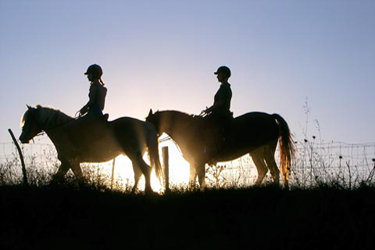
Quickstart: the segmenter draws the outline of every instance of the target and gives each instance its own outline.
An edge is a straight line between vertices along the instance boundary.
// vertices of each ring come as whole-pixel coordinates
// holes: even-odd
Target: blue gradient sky
[[[72,116],[87,102],[89,83],[83,74],[88,66],[93,63],[101,64],[104,71],[103,79],[108,89],[105,112],[110,113],[110,120],[124,115],[144,119],[150,109],[174,109],[197,114],[207,106],[212,105],[214,95],[219,86],[213,73],[219,65],[228,65],[234,74],[230,80],[233,89],[232,109],[236,116],[251,111],[261,111],[280,114],[286,119],[297,139],[302,139],[307,127],[307,134],[319,136],[326,142],[333,140],[351,143],[375,141],[374,95],[375,91],[375,1],[250,1],[200,1],[196,0],[182,1],[94,1],[90,0],[60,1],[39,0],[29,1],[0,0],[0,80],[1,84],[0,103],[0,142],[11,141],[7,129],[12,128],[16,135],[20,134],[19,121],[26,108],[25,104],[33,105],[37,104],[48,105],[59,109]],[[307,117],[305,107],[306,100],[310,109]]]

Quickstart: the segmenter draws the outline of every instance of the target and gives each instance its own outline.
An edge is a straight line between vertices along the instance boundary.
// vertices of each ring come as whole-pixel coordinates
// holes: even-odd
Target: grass
[[[116,178],[112,189],[109,176],[98,168],[83,167],[86,183],[79,186],[73,175],[68,175],[64,184],[57,186],[50,184],[51,177],[58,165],[52,161],[48,161],[50,168],[41,168],[38,162],[33,158],[27,166],[29,186],[23,185],[16,157],[0,165],[0,213],[2,217],[0,225],[0,249],[65,249],[69,248],[90,249],[148,249],[152,248],[177,249],[317,249],[375,249],[375,243],[375,186],[372,172],[363,178],[358,178],[358,172],[349,170],[351,166],[343,164],[341,171],[333,174],[328,172],[329,164],[323,164],[314,149],[309,148],[311,158],[304,161],[310,164],[303,175],[297,165],[292,175],[293,184],[289,190],[267,183],[260,187],[237,185],[243,176],[237,174],[231,180],[225,173],[226,165],[207,169],[209,188],[205,191],[190,190],[184,186],[172,186],[169,193],[148,196],[130,193],[131,185],[126,181]]]
[[[256,249],[318,249],[323,248],[344,249],[373,249],[375,242],[373,235],[375,231],[375,187],[361,187],[355,190],[345,190],[329,187],[285,190],[277,186],[230,189],[209,189],[203,192],[195,191],[174,190],[170,193],[163,195],[147,196],[108,190],[99,190],[91,186],[78,188],[72,185],[58,186],[32,186],[27,188],[17,185],[0,187],[2,223],[1,224],[0,245],[1,249],[64,249],[73,246],[85,249],[120,249],[151,248],[158,247],[180,249],[204,249],[225,248],[238,249],[243,246]]]

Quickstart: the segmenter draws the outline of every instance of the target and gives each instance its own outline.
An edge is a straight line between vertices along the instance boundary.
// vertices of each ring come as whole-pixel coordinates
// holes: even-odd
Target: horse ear
[[[148,115],[149,116],[153,115],[153,112],[151,108]]]
[[[27,104],[26,105],[26,106],[28,109],[29,110],[33,108]]]

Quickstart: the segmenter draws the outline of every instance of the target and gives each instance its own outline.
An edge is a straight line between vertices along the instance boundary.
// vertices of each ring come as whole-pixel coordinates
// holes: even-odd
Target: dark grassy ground
[[[71,187],[32,187],[27,189],[17,186],[1,186],[0,191],[1,206],[0,249],[133,249],[137,248],[192,249],[375,249],[375,188],[361,188],[354,190],[341,190],[333,187],[317,188],[309,190],[296,189],[288,191],[275,187],[251,188],[247,189],[211,190],[203,192],[175,192],[162,196],[153,196],[135,195],[105,191],[100,191],[89,188],[79,190]]]

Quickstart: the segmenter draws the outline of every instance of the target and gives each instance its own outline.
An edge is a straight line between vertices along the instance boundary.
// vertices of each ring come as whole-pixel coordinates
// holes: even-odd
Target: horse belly
[[[232,161],[233,160],[241,157],[249,153],[252,149],[249,147],[243,147],[239,148],[227,147],[229,148],[225,148],[225,150],[218,154],[215,158],[218,162]]]
[[[92,141],[88,146],[81,149],[81,155],[82,161],[89,162],[104,162],[113,159],[122,153],[118,144],[115,140],[110,140],[107,138],[101,138],[100,140]]]
[[[234,123],[230,133],[227,137],[220,154],[215,158],[219,161],[229,161],[241,157],[262,146],[271,142],[277,142],[279,136],[278,131],[277,125],[274,120],[268,118],[268,116],[264,116],[267,118],[264,120],[257,120],[253,122],[244,120],[240,122],[236,122]]]
[[[76,162],[105,162],[115,158],[122,153],[121,149],[119,145],[111,133],[104,133],[100,135],[96,135],[96,137],[87,139],[88,138],[81,137],[78,141],[76,137],[74,140],[65,141],[67,142],[60,146],[58,152],[61,157],[65,159]]]
[[[104,162],[109,161],[115,158],[119,155],[121,154],[121,153],[117,151],[104,150],[102,151],[98,151],[94,152],[94,151],[84,153],[80,158],[80,162],[93,162],[91,163],[98,162]]]

